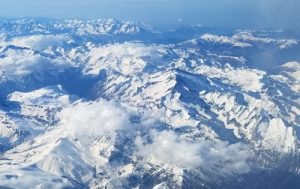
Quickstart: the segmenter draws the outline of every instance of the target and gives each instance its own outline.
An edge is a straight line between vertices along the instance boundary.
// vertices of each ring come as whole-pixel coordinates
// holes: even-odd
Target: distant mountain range
[[[85,21],[81,20],[45,20],[23,19],[21,20],[0,20],[0,188],[153,188],[157,189],[170,188],[300,188],[300,153],[299,149],[300,131],[300,35],[281,30],[271,31],[239,30],[231,31],[205,26],[183,26],[179,28],[164,30],[143,24],[117,21],[113,19]]]

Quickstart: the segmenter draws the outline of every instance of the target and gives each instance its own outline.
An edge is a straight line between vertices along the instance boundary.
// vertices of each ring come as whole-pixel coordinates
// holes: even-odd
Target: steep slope
[[[112,19],[88,21],[75,20],[57,21],[24,20],[1,22],[0,58],[0,187],[23,188],[37,187],[76,188],[231,188],[249,187],[266,188],[271,186],[276,188],[297,188],[300,168],[299,153],[300,100],[299,81],[299,45],[297,39],[287,38],[284,33],[261,31],[237,31],[230,35],[220,34],[205,34],[204,27],[190,27],[169,31],[158,31],[149,26],[127,22],[120,22]],[[198,36],[185,42],[173,36],[180,36],[180,32],[191,33]],[[267,52],[281,57],[275,62],[271,59],[264,59]],[[272,180],[273,185],[265,180]]]

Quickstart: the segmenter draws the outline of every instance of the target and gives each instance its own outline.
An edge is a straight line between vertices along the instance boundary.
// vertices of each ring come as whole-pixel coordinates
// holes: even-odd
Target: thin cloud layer
[[[154,142],[148,143],[141,138],[137,138],[136,143],[138,150],[137,154],[143,157],[147,161],[169,163],[185,168],[194,169],[200,168],[205,170],[214,172],[220,174],[245,173],[250,172],[250,166],[247,161],[253,156],[253,154],[248,146],[240,143],[230,145],[226,142],[220,142],[214,143],[203,140],[196,142],[188,142],[172,131],[164,131],[162,132],[153,132],[151,138]]]
[[[4,43],[7,45],[14,45],[20,47],[25,47],[30,48],[34,50],[44,50],[48,48],[49,47],[55,47],[62,46],[64,42],[66,42],[70,40],[70,39],[68,36],[64,35],[33,35],[31,36],[19,37],[15,38],[11,41],[7,42]]]
[[[98,0],[81,1],[77,0],[56,0],[48,1],[42,0],[38,1],[32,0],[23,0],[21,4],[18,0],[4,1],[0,3],[0,16],[17,17],[38,17],[73,18],[117,18],[123,20],[128,20],[153,24],[154,23],[165,26],[167,25],[196,24],[201,24],[225,27],[246,28],[268,27],[288,29],[299,29],[300,25],[298,21],[298,11],[300,7],[300,2],[297,0]]]
[[[14,52],[10,52],[12,53],[8,56],[0,60],[0,77],[4,77],[4,76],[11,79],[15,77],[24,76],[29,75],[35,73],[40,73],[49,71],[55,69],[60,70],[65,68],[69,66],[64,60],[58,59],[53,60],[39,55],[35,55],[30,53],[29,51],[29,54],[19,54]]]

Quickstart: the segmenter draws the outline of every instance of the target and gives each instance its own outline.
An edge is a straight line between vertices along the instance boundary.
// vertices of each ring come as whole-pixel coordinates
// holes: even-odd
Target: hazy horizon
[[[114,18],[120,20],[126,20],[150,24],[167,26],[180,25],[193,25],[200,24],[209,25],[226,28],[271,28],[278,29],[299,30],[300,25],[297,19],[298,11],[300,7],[300,2],[293,0],[238,0],[169,0],[89,0],[85,1],[77,0],[54,0],[50,2],[43,0],[10,0],[10,1],[0,1],[0,17],[5,18],[10,18],[29,17],[67,19],[73,18],[82,19],[99,19]]]

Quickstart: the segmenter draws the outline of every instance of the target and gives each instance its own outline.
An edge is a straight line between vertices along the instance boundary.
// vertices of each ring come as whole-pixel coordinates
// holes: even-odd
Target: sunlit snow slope
[[[300,188],[300,56],[299,34],[282,31],[225,31],[211,27],[193,26],[168,30],[161,30],[147,25],[128,22],[121,22],[113,19],[85,21],[77,20],[36,20],[25,19],[0,21],[0,188],[154,188],[158,189],[169,188]]]

